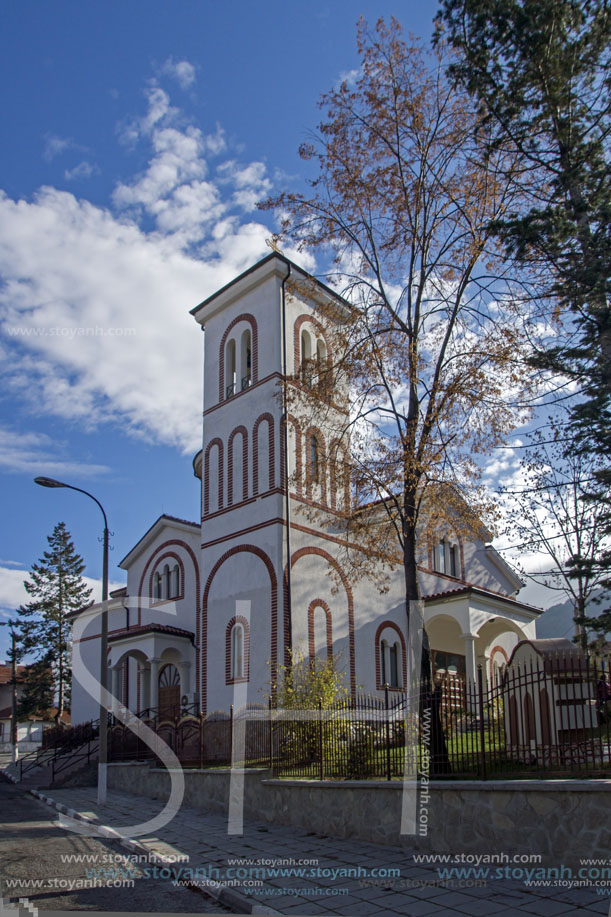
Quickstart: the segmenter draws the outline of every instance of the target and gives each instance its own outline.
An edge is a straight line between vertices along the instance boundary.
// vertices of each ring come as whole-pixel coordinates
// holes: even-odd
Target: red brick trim
[[[242,500],[248,500],[248,433],[245,426],[240,425],[231,432],[228,442],[228,505],[233,506],[233,443],[234,439],[238,434],[242,436]]]
[[[406,690],[407,680],[407,663],[406,642],[403,633],[400,628],[395,622],[389,621],[383,621],[377,628],[375,636],[375,656],[376,688],[381,691],[384,687],[381,681],[380,636],[385,628],[389,628],[395,631],[398,635],[401,643],[402,661],[401,669],[403,680],[403,685],[398,688],[389,688],[389,690]]]
[[[232,320],[226,329],[222,337],[219,350],[219,402],[225,401],[225,384],[224,367],[225,347],[228,335],[235,325],[240,322],[245,321],[249,323],[251,327],[251,361],[252,381],[254,385],[258,379],[258,331],[257,322],[254,316],[248,313],[241,313]],[[237,345],[236,347],[236,357],[237,355]]]
[[[208,443],[205,451],[204,466],[204,516],[209,515],[210,511],[209,476],[210,452],[215,445],[218,449],[218,509],[223,509],[224,476],[223,478],[224,458],[224,449],[222,440],[217,436]]]
[[[320,488],[322,505],[326,507],[327,501],[327,459],[325,439],[319,428],[311,425],[304,433],[305,454],[305,470],[306,468],[305,480],[306,497],[312,500],[312,493],[314,485]],[[312,481],[312,470],[310,458],[310,442],[312,437],[315,437],[318,448],[318,482]]]
[[[233,555],[244,552],[253,553],[262,560],[266,567],[270,578],[271,592],[271,661],[270,666],[272,682],[275,683],[277,666],[278,638],[277,628],[278,608],[278,596],[277,579],[273,564],[267,553],[257,546],[246,544],[239,544],[227,550],[215,563],[208,577],[203,594],[201,618],[201,694],[202,714],[207,712],[207,657],[208,635],[208,598],[211,586],[215,576],[223,563]]]
[[[314,599],[310,604],[308,610],[308,642],[310,662],[313,662],[316,654],[314,621],[315,609],[320,608],[324,611],[326,622],[326,639],[327,659],[332,658],[333,654],[332,621],[332,615],[329,607],[325,601],[321,599]]]
[[[150,600],[151,607],[157,607],[166,603],[183,599],[185,587],[185,574],[183,561],[177,553],[173,551],[168,551],[161,556],[156,562],[155,566],[151,571],[149,579],[148,595]],[[162,599],[155,601],[153,593],[154,576],[159,570],[159,566],[169,557],[175,559],[179,566],[180,571],[179,594],[166,599]]]
[[[226,648],[225,681],[226,685],[249,682],[250,647],[250,627],[246,618],[241,615],[236,615],[231,618],[226,627],[225,648]],[[235,624],[241,624],[243,628],[244,639],[243,644],[243,664],[244,676],[233,678],[231,674],[231,633]]]
[[[253,495],[258,495],[259,491],[259,442],[258,437],[260,424],[265,421],[268,425],[268,480],[267,489],[273,489],[275,482],[275,440],[274,419],[271,413],[267,412],[260,415],[256,420],[253,427],[252,443],[253,459]]]
[[[493,672],[494,674],[493,662],[493,658],[494,654],[498,652],[504,657],[505,663],[507,665],[509,661],[509,658],[504,648],[499,645],[495,645],[490,651],[489,664],[490,674],[489,672],[490,682],[492,682]]]
[[[278,380],[282,380],[282,375],[278,372],[274,372],[264,377],[256,382],[253,381],[249,387],[243,391],[238,391],[231,399],[232,403],[236,399],[250,391],[257,386],[260,386],[272,379],[277,378]],[[203,412],[203,416],[205,417],[215,411],[226,406],[226,401],[223,401],[208,408]]]
[[[258,495],[257,495],[233,504],[232,506],[228,506],[221,510],[211,513],[206,516],[202,516],[202,522],[211,520],[234,510],[255,502],[260,498],[269,496],[275,494],[284,494],[284,491],[280,488],[276,488]]]
[[[212,547],[225,541],[232,540],[273,525],[277,524],[284,525],[286,521],[280,517],[275,517],[264,522],[256,524],[238,531],[231,532],[231,533],[201,544],[202,549]]]
[[[460,573],[460,577],[455,577],[447,573],[443,573],[434,569],[434,561],[433,552],[439,543],[442,537],[444,538],[447,536],[436,536],[430,533],[427,536],[427,560],[428,568],[422,568],[433,575],[442,577],[454,582],[460,582],[465,583],[466,579],[464,553],[464,546],[462,537],[455,531],[452,531],[459,549]]]
[[[297,492],[301,495],[303,482],[302,473],[302,434],[300,426],[296,418],[292,414],[288,414],[281,419],[281,427],[284,440],[284,425],[288,423],[293,425],[295,432],[295,481]],[[280,449],[280,463],[281,485],[283,487],[287,486],[287,474],[285,448]]]
[[[329,445],[328,458],[330,489],[329,504],[330,508],[336,511],[342,510],[345,511],[350,507],[350,471],[349,464],[346,458],[346,450],[343,444],[337,439],[333,439]],[[341,470],[340,481],[343,485],[343,505],[338,507],[337,499],[338,468]]]
[[[352,590],[347,578],[338,561],[322,548],[311,546],[298,549],[291,558],[291,570],[300,558],[307,555],[314,555],[322,557],[336,570],[345,589],[348,603],[349,645],[349,662],[351,695],[356,696],[355,649],[354,612],[354,602]],[[284,628],[285,666],[290,664],[290,650],[292,643],[292,636],[290,632],[288,590],[288,564],[284,571],[283,585],[284,597],[284,613],[283,620]]]

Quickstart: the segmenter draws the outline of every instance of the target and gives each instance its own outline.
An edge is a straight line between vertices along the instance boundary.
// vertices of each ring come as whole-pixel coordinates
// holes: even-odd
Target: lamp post
[[[109,533],[107,517],[102,505],[92,494],[80,488],[43,476],[34,478],[36,484],[50,488],[67,488],[86,495],[97,504],[102,513],[104,521],[103,550],[102,604],[101,629],[100,666],[100,675],[99,679],[101,687],[100,695],[99,730],[99,757],[97,799],[99,805],[104,805],[106,801],[107,787],[108,739],[108,712],[107,704],[108,670],[107,656],[108,650],[108,612],[107,608],[108,594],[108,567]]]
[[[10,734],[11,752],[11,759],[13,764],[17,763],[18,757],[17,712],[17,662],[16,643],[17,637],[14,622],[0,622],[0,626],[10,626],[11,641],[12,678],[11,681],[12,686],[11,729]]]

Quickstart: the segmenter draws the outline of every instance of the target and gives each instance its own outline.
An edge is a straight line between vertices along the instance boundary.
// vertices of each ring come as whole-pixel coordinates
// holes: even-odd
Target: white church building
[[[204,332],[204,399],[202,448],[193,460],[194,473],[201,481],[201,507],[192,522],[161,514],[119,564],[127,575],[127,587],[112,594],[108,614],[108,683],[117,702],[137,711],[193,704],[200,712],[227,711],[238,693],[243,702],[266,704],[274,671],[286,661],[289,648],[307,657],[334,655],[351,691],[403,690],[407,679],[406,622],[402,569],[397,570],[385,595],[366,577],[354,582],[342,567],[342,535],[339,526],[315,524],[302,508],[317,505],[332,515],[342,503],[342,469],[333,463],[333,430],[305,425],[289,413],[284,423],[281,383],[318,355],[332,370],[333,354],[318,315],[319,307],[348,308],[341,298],[275,251],[191,311]],[[479,663],[488,679],[505,666],[517,641],[534,638],[538,610],[516,599],[523,582],[490,544],[491,535],[482,527],[479,536],[467,539],[448,529],[420,557],[419,575],[434,669],[474,677]],[[97,678],[100,670],[100,605],[78,612],[74,620],[72,723],[97,718],[99,709],[82,669]]]

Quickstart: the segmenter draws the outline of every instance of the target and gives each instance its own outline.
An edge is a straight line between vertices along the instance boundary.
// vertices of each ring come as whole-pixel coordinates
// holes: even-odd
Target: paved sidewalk
[[[224,904],[230,903],[236,913],[273,912],[289,915],[358,915],[380,917],[401,914],[417,917],[432,915],[456,915],[477,917],[536,914],[545,917],[583,913],[609,915],[611,897],[598,896],[594,889],[528,888],[520,880],[489,880],[485,887],[459,887],[459,880],[446,880],[444,888],[436,869],[416,864],[409,850],[353,840],[324,837],[296,829],[253,822],[244,823],[244,835],[228,835],[226,817],[183,807],[170,823],[153,835],[137,839],[151,854],[189,857],[182,867],[213,879],[224,891],[219,900]],[[116,829],[147,820],[162,811],[162,801],[112,791],[103,810],[97,809],[95,788],[72,788],[41,791],[41,797]],[[264,885],[249,890],[241,874],[242,882],[229,890],[233,857],[250,859]],[[273,861],[279,858],[308,862],[302,875],[274,875]],[[401,870],[394,877],[380,878],[387,869]],[[193,874],[182,872],[187,879]]]

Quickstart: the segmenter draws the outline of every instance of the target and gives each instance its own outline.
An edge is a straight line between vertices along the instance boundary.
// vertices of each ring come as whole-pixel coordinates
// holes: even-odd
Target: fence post
[[[479,723],[480,745],[481,769],[481,776],[484,781],[486,777],[485,736],[484,719],[483,688],[483,677],[481,664],[479,664],[477,672],[478,692],[478,707]]]
[[[318,703],[319,713],[319,755],[320,759],[319,774],[319,779],[322,781],[324,778],[323,746],[323,734],[322,705],[322,700],[319,699]]]
[[[233,767],[233,728],[234,710],[234,706],[235,705],[231,704],[230,709],[230,763]]]
[[[200,769],[203,769],[204,765],[204,723],[205,721],[203,713],[200,710],[199,719],[199,745]]]
[[[389,706],[389,688],[388,684],[384,684],[385,700],[385,725],[386,747],[386,760],[387,780],[391,781],[391,763],[390,740]]]
[[[271,695],[268,698],[268,728],[269,750],[269,769],[273,772],[273,742],[272,719],[272,700]]]

